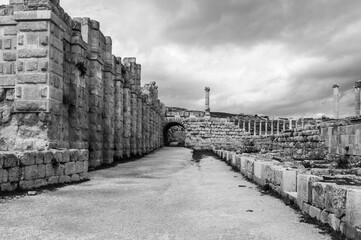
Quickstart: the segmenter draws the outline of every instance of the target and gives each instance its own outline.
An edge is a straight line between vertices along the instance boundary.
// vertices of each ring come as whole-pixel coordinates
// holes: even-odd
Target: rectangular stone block
[[[25,166],[25,175],[24,179],[27,180],[33,180],[37,179],[38,175],[38,170],[37,165],[33,165],[29,166]]]
[[[8,170],[8,178],[9,182],[18,182],[20,179],[21,175],[21,171],[19,167],[13,167]]]
[[[282,182],[281,186],[283,191],[288,192],[297,192],[297,171],[289,169],[283,169],[282,172]]]
[[[20,101],[16,101],[15,106],[15,111],[20,112],[38,112],[47,111],[48,109],[48,101],[44,100],[45,101],[22,101],[18,100]]]
[[[20,181],[19,186],[21,189],[31,189],[35,188],[35,181],[33,180],[29,180],[31,181]]]
[[[31,74],[33,73],[30,73],[26,74],[18,74],[16,77],[18,85],[19,84],[46,84],[48,79],[48,75],[45,73],[39,73]]]
[[[14,86],[16,81],[16,77],[14,76],[8,76],[4,75],[6,76],[0,76],[0,86]]]
[[[11,51],[9,52],[4,52],[3,55],[3,60],[6,61],[16,61],[16,52]]]
[[[35,21],[33,22],[19,22],[18,27],[20,31],[24,32],[41,31],[47,31],[48,29],[48,25],[49,23],[45,21]]]
[[[69,162],[65,164],[65,175],[71,175],[76,173],[76,167],[74,162]]]
[[[318,208],[314,206],[310,206],[309,209],[309,213],[310,217],[314,218],[318,220],[320,220],[321,210]]]
[[[8,182],[8,171],[4,169],[0,169],[0,183],[4,183]]]
[[[318,181],[316,180],[321,180],[321,178],[313,175],[302,174],[298,174],[297,179],[297,196],[299,200],[307,203],[311,203],[312,201],[312,187],[311,185],[312,183]]]
[[[361,207],[360,209],[361,201],[361,189],[359,188],[351,188],[353,189],[348,189],[347,193],[346,208],[346,222],[351,226],[356,228],[361,228]]]
[[[18,58],[42,58],[47,57],[48,51],[46,48],[38,48],[30,49],[32,48],[28,48],[26,49],[19,49],[18,52]]]
[[[18,159],[16,155],[12,154],[4,154],[3,157],[4,161],[3,164],[3,168],[9,168],[18,166]]]

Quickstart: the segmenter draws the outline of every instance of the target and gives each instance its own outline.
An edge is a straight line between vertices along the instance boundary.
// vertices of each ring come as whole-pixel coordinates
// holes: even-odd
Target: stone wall
[[[10,0],[9,4],[0,8],[0,150],[7,154],[20,153],[28,151],[44,154],[50,150],[61,153],[65,150],[72,151],[89,151],[86,160],[91,168],[111,163],[115,160],[143,155],[160,147],[163,144],[161,130],[165,108],[158,98],[158,88],[154,82],[141,87],[141,67],[134,58],[122,58],[112,55],[112,40],[101,32],[99,22],[86,18],[70,18],[59,5],[59,0]]]
[[[302,165],[298,165],[291,162],[280,162],[272,159],[272,154],[237,154],[236,152],[221,150],[214,148],[213,150],[218,156],[229,164],[235,169],[240,171],[242,175],[258,184],[266,189],[270,189],[282,196],[286,203],[292,203],[300,209],[305,214],[324,224],[328,224],[333,230],[340,232],[349,239],[360,239],[361,235],[361,210],[359,206],[361,199],[361,169],[342,170],[336,169],[305,169]]]

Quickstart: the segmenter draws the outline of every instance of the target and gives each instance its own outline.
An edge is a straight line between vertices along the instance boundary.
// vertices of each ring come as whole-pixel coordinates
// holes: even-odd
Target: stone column
[[[293,122],[292,124],[292,119],[289,119],[289,129],[292,130],[292,126]]]
[[[209,95],[210,89],[209,87],[205,87],[205,116],[210,117],[210,106]]]
[[[119,160],[124,157],[123,156],[123,87],[124,81],[122,77],[122,69],[121,58],[117,58],[116,66],[115,87],[114,91],[115,93],[114,101],[115,103],[114,115],[115,119],[114,128],[115,128],[114,141],[114,146],[115,152],[114,154],[115,160]]]
[[[339,119],[339,86],[340,85],[334,84],[332,88],[333,88],[333,97],[334,109],[333,107],[334,117],[335,119]]]
[[[257,134],[256,127],[256,120],[254,120],[254,136],[258,135]]]
[[[248,123],[248,132],[251,133],[251,120],[249,120]]]
[[[283,122],[283,133],[286,129],[286,120],[282,120]]]
[[[360,80],[356,82],[355,83],[355,114],[356,116],[360,116],[360,103],[361,105],[360,98],[360,92],[361,84],[361,80]]]
[[[259,134],[261,137],[262,133],[262,122],[260,119],[259,124]]]
[[[143,110],[142,102],[142,98],[140,94],[138,96],[138,101],[137,111],[138,109],[137,122],[138,126],[137,127],[137,147],[138,145],[137,152],[138,156],[142,156],[143,154],[143,146],[142,135],[143,131],[142,124],[142,108]]]
[[[304,118],[302,118],[302,130],[304,128],[305,124]]]
[[[271,123],[271,135],[274,135],[274,118],[272,118]]]
[[[280,119],[277,119],[277,134],[280,134]]]
[[[123,153],[125,157],[130,158],[131,154],[130,153],[130,146],[131,126],[131,99],[130,86],[129,82],[128,71],[125,76],[125,80],[123,88],[123,134]]]
[[[298,119],[296,119],[295,122],[295,128],[298,128]]]
[[[246,123],[247,122],[243,121],[243,129],[245,133],[246,131]]]

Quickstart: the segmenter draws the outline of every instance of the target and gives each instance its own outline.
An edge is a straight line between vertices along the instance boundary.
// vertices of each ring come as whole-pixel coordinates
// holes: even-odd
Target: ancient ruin
[[[35,188],[61,183],[75,182],[87,179],[87,171],[120,160],[143,156],[173,141],[196,150],[212,150],[248,178],[263,186],[267,185],[288,200],[296,203],[303,212],[328,225],[352,239],[359,239],[361,235],[361,188],[361,152],[360,97],[361,81],[355,82],[355,117],[340,119],[340,94],[338,85],[333,85],[334,118],[277,118],[264,116],[238,115],[226,118],[216,116],[210,110],[210,87],[205,87],[205,111],[190,111],[186,109],[167,107],[158,99],[158,87],[155,82],[141,85],[141,66],[134,57],[122,58],[112,55],[112,39],[101,32],[99,22],[86,18],[72,18],[65,13],[56,0],[11,0],[10,4],[0,9],[0,166],[0,188],[1,192]]]

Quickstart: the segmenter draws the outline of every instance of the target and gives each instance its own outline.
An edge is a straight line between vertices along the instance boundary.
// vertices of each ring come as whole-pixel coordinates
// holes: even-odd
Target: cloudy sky
[[[142,64],[142,82],[156,81],[159,86],[160,97],[167,106],[176,106],[200,110],[204,110],[204,87],[208,85],[211,89],[211,110],[237,113],[264,114],[274,116],[301,116],[332,115],[332,86],[335,82],[340,85],[341,97],[341,116],[353,115],[354,101],[353,85],[356,80],[361,79],[361,1],[357,0],[197,0],[80,0],[61,0],[61,5],[72,17],[87,16],[100,22],[103,33],[113,38],[113,54],[123,57],[136,56],[138,63]]]

